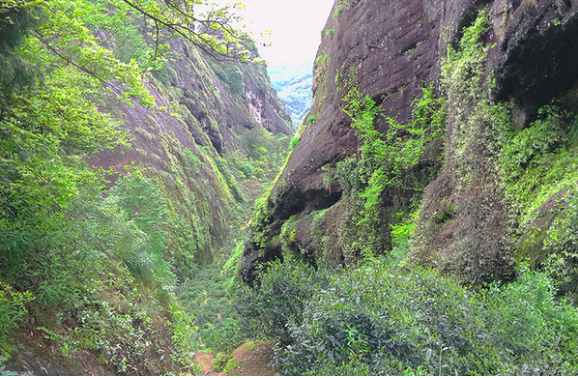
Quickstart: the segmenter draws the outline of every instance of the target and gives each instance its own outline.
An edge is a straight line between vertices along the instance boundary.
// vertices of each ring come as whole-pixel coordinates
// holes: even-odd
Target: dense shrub
[[[237,347],[248,335],[242,331],[239,320],[232,303],[233,295],[232,288],[236,286],[238,277],[238,266],[244,247],[244,240],[239,240],[236,246],[232,252],[221,255],[219,259],[209,266],[201,267],[191,271],[191,278],[182,284],[178,290],[178,296],[186,313],[190,314],[191,319],[187,322],[186,326],[194,328],[194,333],[191,329],[179,342],[194,351],[210,349],[214,352],[230,351]],[[230,251],[227,245],[221,251]]]
[[[310,297],[324,286],[326,281],[326,275],[316,271],[310,266],[292,257],[288,256],[283,263],[278,261],[263,269],[266,273],[261,276],[258,288],[241,287],[236,295],[235,304],[242,319],[244,328],[257,335],[263,335],[280,341],[286,344],[292,342],[292,337],[287,327],[288,322],[291,321],[295,324],[299,324],[307,301]]]
[[[4,344],[6,334],[10,329],[18,326],[18,322],[27,314],[26,304],[34,299],[30,292],[19,292],[15,290],[9,285],[5,284],[0,281],[0,345]]]
[[[225,67],[219,67],[215,64],[214,66],[217,75],[222,81],[228,85],[233,93],[242,93],[245,88],[244,78],[244,74],[238,66],[234,65],[229,65]]]
[[[108,201],[113,203],[125,211],[126,217],[136,225],[142,234],[140,245],[135,243],[126,256],[119,256],[135,276],[150,283],[161,283],[171,277],[169,263],[164,259],[163,252],[167,250],[167,234],[165,230],[167,226],[167,216],[166,201],[160,191],[149,178],[145,177],[141,172],[137,170],[119,179],[114,186],[110,189]]]
[[[569,189],[559,216],[555,218],[547,232],[544,240],[545,260],[542,264],[543,270],[551,276],[555,281],[559,290],[563,294],[569,293],[574,294],[574,298],[578,292],[578,191],[575,186],[574,188]]]
[[[437,272],[422,269],[404,273],[377,261],[366,262],[363,266],[330,275],[327,271],[317,275],[308,267],[291,259],[284,263],[276,263],[261,276],[262,284],[258,291],[245,291],[243,315],[269,336],[283,342],[285,346],[278,350],[276,361],[286,375],[363,375],[454,374],[461,375],[576,374],[577,361],[574,351],[578,329],[578,314],[574,308],[554,300],[553,285],[546,275],[521,269],[517,282],[501,287],[495,284],[476,292],[461,286],[454,279],[441,277]]]
[[[295,149],[298,143],[299,143],[299,139],[300,138],[296,137],[292,139],[291,139],[289,147],[291,151],[292,150]]]

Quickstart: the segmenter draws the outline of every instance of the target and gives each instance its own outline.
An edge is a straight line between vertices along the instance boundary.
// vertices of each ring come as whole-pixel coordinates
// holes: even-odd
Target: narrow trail
[[[279,374],[279,372],[270,368],[269,364],[272,360],[273,354],[272,348],[274,344],[272,341],[259,343],[254,341],[247,341],[232,352],[229,360],[224,367],[222,371],[217,371],[214,366],[215,358],[212,353],[199,352],[197,356],[197,360],[205,376],[271,376]]]

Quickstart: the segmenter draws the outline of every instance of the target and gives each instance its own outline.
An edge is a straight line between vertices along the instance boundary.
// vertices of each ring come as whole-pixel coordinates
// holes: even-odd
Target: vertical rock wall
[[[402,0],[344,0],[336,2],[326,26],[324,36],[318,51],[313,80],[314,104],[311,113],[320,117],[305,129],[297,146],[254,225],[257,242],[246,247],[243,269],[244,278],[249,283],[255,276],[254,263],[278,257],[288,245],[282,243],[284,228],[292,227],[295,231],[291,244],[305,255],[315,259],[323,255],[338,262],[357,252],[344,250],[343,236],[351,229],[345,218],[352,208],[343,194],[343,186],[335,176],[337,163],[350,156],[359,156],[360,144],[351,125],[351,119],[342,111],[343,83],[353,71],[360,92],[371,97],[381,109],[373,125],[382,133],[387,133],[389,116],[402,123],[411,122],[414,99],[421,97],[421,88],[433,84],[436,91],[441,95],[439,84],[441,63],[449,46],[457,46],[464,28],[472,24],[481,8],[488,9],[491,25],[483,40],[489,51],[484,66],[484,78],[494,74],[495,80],[491,93],[492,101],[506,101],[518,125],[522,127],[535,117],[537,109],[552,98],[568,92],[576,81],[578,72],[571,63],[576,61],[575,24],[577,20],[575,1],[546,1]],[[471,187],[467,194],[443,183],[444,179],[452,181],[452,165],[447,160],[425,190],[422,203],[421,224],[425,224],[435,211],[451,202],[465,213],[473,209],[466,204],[494,203],[496,207],[476,214],[487,227],[478,231],[471,223],[453,224],[454,229],[439,228],[421,236],[423,250],[446,251],[456,259],[465,244],[472,248],[493,250],[492,263],[482,268],[475,280],[486,280],[510,276],[509,246],[502,242],[513,226],[509,221],[504,193]],[[385,191],[381,198],[393,214],[401,208],[398,204],[420,193],[411,190],[394,193]],[[469,115],[449,115],[445,148],[452,148],[452,132],[460,125],[452,124]],[[433,149],[419,158],[421,166],[435,165],[444,151]],[[493,153],[481,146],[475,159],[482,165]],[[435,253],[420,262],[436,266],[440,256]],[[462,265],[441,264],[451,271],[471,269]],[[391,229],[385,221],[381,233],[388,235]],[[498,188],[501,183],[495,182],[490,186]]]

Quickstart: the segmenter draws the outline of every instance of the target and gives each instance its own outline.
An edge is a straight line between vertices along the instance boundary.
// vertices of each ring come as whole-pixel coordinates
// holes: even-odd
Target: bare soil
[[[279,371],[273,370],[269,365],[272,359],[274,341],[263,342],[247,341],[234,351],[231,357],[224,372],[216,372],[214,366],[214,356],[210,353],[206,353],[202,352],[197,355],[197,359],[201,368],[206,376],[269,376],[278,375]]]

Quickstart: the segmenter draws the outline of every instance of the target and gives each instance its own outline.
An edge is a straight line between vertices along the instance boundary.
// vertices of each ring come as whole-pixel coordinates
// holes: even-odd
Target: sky
[[[251,31],[258,44],[261,56],[268,64],[269,71],[278,70],[282,67],[311,67],[313,63],[321,37],[321,32],[324,27],[329,16],[334,0],[238,0],[246,6],[240,13],[246,23],[246,29]],[[260,38],[261,33],[272,32],[268,38]],[[264,42],[271,42],[271,46],[263,47]]]

